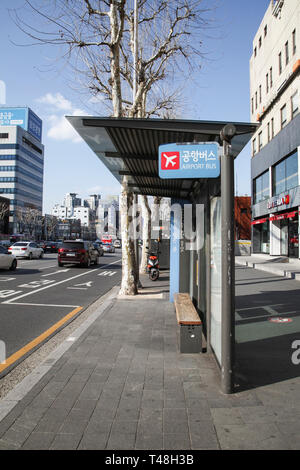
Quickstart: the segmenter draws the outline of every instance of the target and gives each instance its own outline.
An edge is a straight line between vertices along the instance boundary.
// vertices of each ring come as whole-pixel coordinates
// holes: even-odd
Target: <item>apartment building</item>
[[[300,165],[300,121],[299,104],[300,82],[300,0],[271,0],[268,8],[253,40],[253,51],[250,61],[250,108],[251,120],[261,123],[252,139],[251,177],[252,181],[252,249],[254,253],[267,253],[271,255],[280,255],[299,258]]]
[[[34,210],[42,215],[43,184],[44,164],[44,147],[41,142],[42,136],[42,122],[38,116],[29,108],[25,107],[4,107],[0,109],[0,194],[10,200],[10,214],[9,219],[10,231],[14,232],[18,230],[18,218],[20,218],[20,214],[30,210]]]

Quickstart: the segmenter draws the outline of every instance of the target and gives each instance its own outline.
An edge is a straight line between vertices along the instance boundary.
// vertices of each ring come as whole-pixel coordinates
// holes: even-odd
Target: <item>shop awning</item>
[[[294,212],[289,212],[278,214],[274,214],[270,215],[269,219],[270,221],[286,219],[287,218],[291,218],[295,217],[298,213],[298,211],[292,211]]]
[[[267,218],[258,219],[251,221],[251,225],[261,224],[264,223],[269,220],[268,216]]]
[[[124,174],[129,176],[129,185],[134,193],[157,196],[168,197],[188,198],[193,189],[195,180],[191,179],[179,180],[161,180],[158,175],[158,148],[160,144],[175,143],[218,142],[221,146],[220,132],[227,122],[181,120],[157,119],[144,119],[71,116],[66,117],[78,133],[120,183]],[[239,123],[234,123],[237,133],[231,143],[232,154],[235,158],[250,140],[258,125],[254,123]]]

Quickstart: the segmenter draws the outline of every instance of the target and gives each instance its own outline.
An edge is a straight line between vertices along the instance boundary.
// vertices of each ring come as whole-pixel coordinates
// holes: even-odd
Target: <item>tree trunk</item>
[[[141,196],[142,204],[143,231],[143,242],[141,259],[140,268],[140,273],[146,273],[147,267],[147,248],[145,247],[151,248],[151,210],[149,206],[148,199],[146,195]]]
[[[128,190],[128,178],[124,176],[122,185],[120,210],[121,218],[122,249],[122,280],[120,294],[123,295],[136,295],[138,292],[137,287],[136,266],[134,246],[133,233],[133,193]]]

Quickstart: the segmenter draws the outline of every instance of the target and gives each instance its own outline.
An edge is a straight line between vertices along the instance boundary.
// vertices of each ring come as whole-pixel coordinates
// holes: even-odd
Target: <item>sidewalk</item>
[[[225,396],[220,392],[220,373],[211,354],[180,354],[178,350],[178,331],[174,306],[168,302],[168,275],[162,271],[161,279],[154,284],[142,275],[143,294],[127,299],[117,298],[116,293],[84,324],[42,364],[0,402],[0,449],[101,449],[122,450],[247,449],[300,449],[300,377]]]
[[[281,276],[300,281],[300,259],[295,259],[289,258],[282,256],[273,256],[261,254],[256,254],[249,256],[236,256],[235,261],[236,265],[247,266],[279,276]]]

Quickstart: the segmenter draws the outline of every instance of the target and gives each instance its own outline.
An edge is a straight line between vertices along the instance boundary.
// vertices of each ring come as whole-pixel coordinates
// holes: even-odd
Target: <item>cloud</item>
[[[64,141],[68,140],[78,144],[82,139],[77,133],[65,117],[64,112],[69,115],[78,116],[86,116],[89,114],[81,109],[76,107],[60,93],[48,93],[36,101],[47,106],[47,114],[44,120],[48,127],[47,136],[52,139],[60,141]]]
[[[47,93],[47,94],[37,100],[37,102],[44,104],[51,105],[53,110],[54,109],[71,112],[73,108],[72,103],[59,93],[54,94],[50,93]]]

